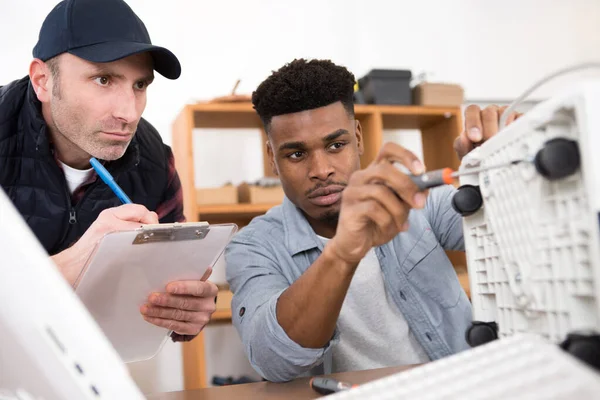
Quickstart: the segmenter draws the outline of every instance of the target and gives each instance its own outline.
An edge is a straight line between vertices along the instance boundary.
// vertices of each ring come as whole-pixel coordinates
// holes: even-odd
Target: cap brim
[[[181,73],[181,66],[176,56],[171,52],[165,48],[144,43],[130,42],[106,42],[68,50],[70,53],[88,61],[101,63],[114,61],[136,54],[146,52],[150,52],[154,62],[154,69],[163,76],[169,79],[177,79]]]

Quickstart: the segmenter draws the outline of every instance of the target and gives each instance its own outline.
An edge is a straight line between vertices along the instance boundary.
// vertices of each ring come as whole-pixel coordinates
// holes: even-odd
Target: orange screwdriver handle
[[[454,180],[453,175],[454,171],[450,168],[441,169],[432,171],[419,175],[408,175],[411,180],[418,186],[421,191],[446,184],[452,184]]]

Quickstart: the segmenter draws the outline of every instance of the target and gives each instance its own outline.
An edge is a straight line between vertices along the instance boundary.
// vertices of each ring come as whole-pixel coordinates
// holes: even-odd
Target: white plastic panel
[[[481,191],[484,205],[476,214],[464,218],[465,243],[475,321],[494,321],[498,324],[500,337],[522,332],[538,333],[554,341],[562,341],[568,332],[585,329],[600,330],[600,311],[598,297],[600,287],[599,224],[597,202],[597,178],[592,161],[596,156],[591,135],[600,133],[597,121],[585,118],[587,108],[594,104],[596,110],[600,110],[600,87],[598,83],[590,83],[539,105],[500,133],[465,157],[461,170],[476,166],[489,166],[524,158],[532,159],[548,140],[559,137],[574,140],[578,143],[582,162],[578,172],[565,178],[551,181],[539,174],[532,162],[526,162],[461,178],[460,184],[478,185]]]

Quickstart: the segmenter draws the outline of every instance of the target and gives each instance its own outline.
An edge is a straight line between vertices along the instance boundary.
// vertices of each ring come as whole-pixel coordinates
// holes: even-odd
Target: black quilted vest
[[[78,240],[81,236],[96,219],[102,210],[120,205],[118,198],[99,178],[88,188],[83,197],[76,205],[72,206],[67,184],[62,171],[56,162],[49,144],[46,125],[41,114],[41,106],[30,85],[29,78],[25,77],[0,88],[0,185],[6,192],[48,253],[52,255],[64,250]],[[164,201],[163,195],[168,184],[168,167],[169,147],[163,144],[159,135],[151,124],[141,119],[135,136],[122,159],[105,164],[108,170],[134,203],[145,205],[151,211]],[[160,222],[175,222],[164,220]]]

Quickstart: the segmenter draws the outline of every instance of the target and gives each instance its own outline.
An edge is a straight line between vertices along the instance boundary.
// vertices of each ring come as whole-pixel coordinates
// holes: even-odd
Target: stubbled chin
[[[102,147],[103,148],[93,152],[92,156],[103,160],[112,161],[119,159],[124,155],[128,147],[129,143],[126,144],[122,143],[115,144],[113,143],[111,144],[106,144]]]
[[[311,214],[312,218],[319,220],[332,218],[330,216],[339,216],[340,211],[341,207],[340,204],[336,204],[326,207],[317,207],[311,204]]]

